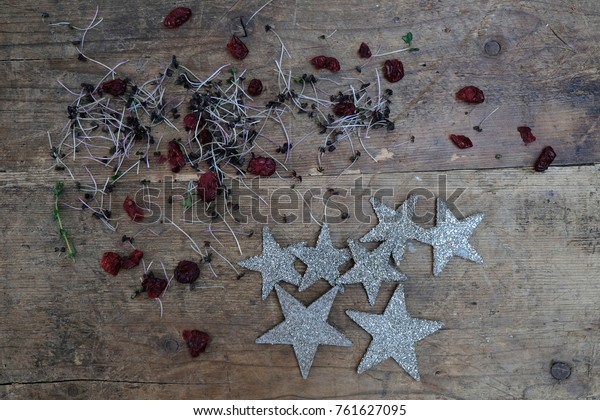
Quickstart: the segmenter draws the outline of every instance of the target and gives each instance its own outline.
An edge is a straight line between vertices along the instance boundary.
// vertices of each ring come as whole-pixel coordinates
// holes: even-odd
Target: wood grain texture
[[[59,139],[70,99],[55,80],[70,86],[104,77],[104,68],[79,61],[73,44],[81,33],[52,23],[64,21],[84,27],[94,13],[95,3],[42,1],[10,3],[0,11],[0,191],[1,267],[0,306],[0,397],[8,399],[48,398],[197,399],[351,398],[362,399],[547,399],[600,398],[598,346],[600,327],[597,248],[600,244],[599,150],[597,119],[600,6],[594,1],[566,2],[555,0],[540,2],[488,0],[469,5],[457,1],[305,2],[275,1],[254,18],[247,43],[251,53],[242,65],[266,83],[265,101],[278,93],[273,60],[279,53],[279,42],[262,28],[272,24],[292,55],[289,65],[295,75],[314,71],[307,61],[317,53],[339,57],[343,70],[331,78],[341,84],[346,76],[373,81],[382,61],[372,60],[359,75],[352,67],[362,63],[355,53],[361,40],[385,52],[402,47],[401,35],[412,30],[419,53],[399,55],[407,71],[405,79],[391,87],[396,131],[374,131],[365,146],[378,159],[376,163],[365,154],[347,170],[352,149],[347,143],[323,157],[324,173],[317,173],[317,149],[322,141],[313,122],[297,114],[285,121],[294,142],[308,135],[292,152],[287,167],[304,177],[301,183],[282,170],[282,178],[267,179],[254,186],[269,206],[231,179],[239,200],[238,220],[259,210],[266,217],[241,224],[226,218],[239,237],[242,257],[225,223],[191,223],[185,223],[177,198],[170,214],[168,200],[198,176],[189,167],[174,177],[162,166],[123,178],[111,196],[117,232],[112,233],[88,212],[62,207],[65,223],[79,253],[74,263],[55,250],[63,245],[52,217],[52,186],[58,178],[67,181],[64,203],[77,203],[78,192],[65,173],[51,170],[47,132]],[[259,273],[241,271],[242,278],[213,251],[211,267],[202,264],[202,279],[195,289],[175,283],[162,301],[163,317],[157,302],[129,297],[140,285],[141,268],[109,277],[98,265],[104,250],[126,253],[132,248],[120,238],[129,234],[159,273],[161,261],[169,272],[181,258],[201,258],[191,250],[189,240],[164,219],[144,226],[127,221],[119,207],[126,195],[142,194],[142,179],[150,181],[146,189],[160,213],[176,220],[202,246],[205,240],[232,263],[261,252],[261,227],[267,223],[280,244],[314,240],[326,213],[336,246],[363,235],[376,223],[367,198],[378,193],[387,204],[400,204],[410,191],[422,193],[418,209],[424,216],[434,210],[431,194],[455,198],[455,210],[464,216],[478,212],[487,214],[471,241],[485,259],[484,266],[454,258],[439,278],[431,276],[431,248],[415,243],[399,268],[409,277],[404,286],[411,315],[445,322],[445,328],[417,344],[421,381],[416,383],[391,359],[359,376],[355,370],[371,338],[343,313],[348,309],[381,312],[395,288],[385,283],[373,308],[360,287],[349,287],[336,300],[329,320],[354,342],[351,348],[320,346],[308,380],[302,380],[291,346],[254,345],[255,339],[283,319],[275,295],[261,302]],[[143,80],[163,70],[173,55],[203,77],[230,60],[224,47],[240,16],[249,16],[264,2],[202,1],[191,20],[175,32],[162,28],[162,19],[172,6],[157,1],[125,2],[99,1],[102,24],[87,35],[86,53],[107,64],[129,59],[119,74]],[[207,352],[192,360],[181,338],[182,329],[201,328],[213,337]],[[477,107],[456,103],[452,94],[466,83],[482,86],[487,102]],[[533,173],[531,166],[545,145],[553,145],[559,157],[547,173]],[[550,365],[560,359],[573,367],[571,378],[559,382],[550,376]],[[302,293],[286,288],[307,305],[328,288],[321,282]],[[470,134],[475,147],[458,151],[447,138],[450,133]],[[515,127],[529,124],[539,141],[525,147]],[[484,44],[492,39],[502,44],[500,56],[485,55]],[[274,125],[269,135],[275,145],[285,142],[284,133]],[[470,128],[498,106],[498,111],[484,123],[481,134]],[[81,161],[72,165],[77,177],[88,182]],[[336,92],[335,83],[319,81],[322,90]],[[92,167],[97,177],[107,176],[100,168]]]

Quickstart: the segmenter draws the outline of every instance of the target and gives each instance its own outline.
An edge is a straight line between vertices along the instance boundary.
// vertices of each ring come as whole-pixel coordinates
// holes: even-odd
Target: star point
[[[297,300],[277,284],[275,287],[285,320],[266,333],[256,339],[257,344],[292,344],[302,376],[306,380],[311,368],[319,345],[352,346],[350,340],[327,322],[330,311],[339,289],[335,286],[307,307]]]
[[[416,342],[443,328],[443,324],[438,321],[432,321],[411,317],[407,312],[403,289],[403,285],[398,285],[383,314],[376,314],[349,310],[345,312],[349,317],[372,336],[372,340],[357,369],[357,373],[362,373],[391,357],[411,376],[416,380],[420,380],[415,346]]]

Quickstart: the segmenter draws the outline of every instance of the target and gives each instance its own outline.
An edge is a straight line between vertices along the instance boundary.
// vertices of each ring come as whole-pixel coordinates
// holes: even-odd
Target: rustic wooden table
[[[230,223],[241,241],[242,256],[225,224],[210,225],[221,244],[208,232],[208,224],[186,224],[185,229],[201,246],[205,240],[233,264],[261,252],[261,226],[266,223],[282,246],[303,240],[313,244],[320,227],[301,208],[300,196],[337,194],[330,201],[346,207],[348,218],[340,221],[339,211],[329,207],[333,244],[342,247],[348,238],[358,239],[376,223],[367,198],[379,191],[388,205],[399,205],[411,190],[420,189],[420,211],[434,211],[433,194],[447,197],[464,217],[480,211],[487,215],[470,240],[486,261],[483,266],[455,257],[439,277],[433,278],[431,248],[415,242],[401,264],[408,309],[413,316],[443,321],[446,328],[417,343],[421,382],[414,381],[391,359],[360,375],[355,370],[372,337],[345,316],[347,308],[382,313],[396,285],[385,282],[375,305],[370,308],[362,287],[349,287],[337,299],[328,320],[351,339],[353,347],[320,346],[307,381],[301,378],[292,347],[254,344],[257,337],[284,319],[275,293],[262,302],[260,274],[239,268],[242,278],[213,251],[212,270],[204,263],[197,288],[174,284],[162,300],[163,315],[157,301],[129,296],[140,285],[141,267],[112,277],[99,268],[103,251],[130,252],[122,236],[135,236],[134,245],[145,251],[145,262],[171,270],[180,259],[198,259],[187,238],[169,223],[136,224],[125,218],[119,202],[147,185],[160,203],[198,177],[189,166],[176,175],[158,163],[122,178],[111,195],[113,232],[88,212],[66,207],[81,195],[66,171],[52,170],[48,132],[54,142],[60,140],[71,98],[57,81],[76,89],[81,82],[96,82],[107,73],[100,65],[78,60],[75,44],[83,33],[69,26],[87,27],[97,3],[41,0],[24,2],[8,1],[0,11],[0,128],[3,147],[0,168],[0,226],[5,239],[1,249],[0,396],[5,399],[57,398],[188,399],[362,398],[389,399],[582,399],[599,397],[600,289],[598,285],[600,222],[598,117],[600,6],[595,0],[542,2],[495,0],[476,2],[423,0],[366,2],[352,1],[273,1],[248,23],[248,58],[236,63],[224,48],[232,33],[240,33],[239,17],[252,15],[264,2],[214,1],[190,2],[194,17],[175,31],[164,28],[161,21],[174,4],[157,1],[98,1],[101,23],[86,34],[85,54],[111,66],[128,59],[117,75],[140,81],[155,76],[170,63],[172,55],[203,78],[230,62],[266,83],[265,101],[279,94],[274,60],[279,58],[280,42],[263,28],[271,24],[290,52],[284,66],[295,75],[314,72],[323,91],[335,93],[360,79],[374,86],[384,58],[373,58],[358,73],[353,67],[364,63],[356,53],[361,40],[384,53],[406,46],[401,37],[411,30],[418,51],[393,55],[404,62],[406,77],[394,85],[382,80],[382,88],[393,88],[391,111],[395,131],[371,131],[358,161],[347,169],[353,151],[347,141],[322,157],[322,172],[317,171],[317,149],[323,139],[306,116],[286,114],[284,124],[295,146],[280,176],[261,180],[262,199],[296,197],[281,214],[263,207],[266,222]],[[66,181],[60,213],[78,252],[75,262],[66,257],[52,214],[52,188],[57,179]],[[213,336],[208,350],[197,358],[190,357],[180,331],[194,327]],[[456,102],[453,92],[471,83],[484,89],[487,101],[476,106]],[[316,72],[307,61],[320,54],[337,56],[343,67],[339,73]],[[548,171],[538,174],[531,169],[542,149],[551,144],[558,156]],[[67,161],[78,181],[90,183],[84,164],[101,180],[101,170],[94,162]],[[303,292],[284,286],[306,305],[328,289],[324,281]],[[287,138],[276,124],[260,143],[270,153]],[[447,139],[450,133],[468,134],[475,146],[459,150]],[[515,129],[523,124],[531,127],[538,140],[526,146]],[[554,362],[564,362],[571,375],[559,381],[550,372]],[[323,201],[312,199],[311,215],[323,222]],[[248,190],[240,211],[260,202]],[[477,133],[471,128],[497,108]],[[165,129],[163,147],[177,133]],[[301,216],[285,223],[282,213]],[[370,219],[358,220],[361,209]]]

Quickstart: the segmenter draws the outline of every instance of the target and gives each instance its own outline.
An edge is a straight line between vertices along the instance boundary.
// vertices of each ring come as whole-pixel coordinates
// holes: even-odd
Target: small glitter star
[[[432,321],[410,317],[407,311],[402,285],[398,285],[383,314],[377,314],[347,310],[347,315],[369,333],[373,338],[357,369],[357,373],[362,373],[391,357],[409,374],[416,380],[420,380],[415,348],[415,343],[442,328],[443,324],[437,321]]]
[[[325,224],[322,227],[315,247],[297,246],[289,251],[308,266],[303,276],[300,284],[299,291],[303,291],[315,283],[318,279],[322,278],[326,280],[334,287],[340,275],[338,267],[346,262],[350,259],[350,253],[348,249],[336,249],[331,242],[329,226]]]
[[[379,199],[372,197],[370,201],[379,221],[378,225],[360,239],[361,242],[382,241],[386,241],[392,245],[392,255],[395,262],[398,266],[403,257],[406,243],[413,239],[421,240],[426,234],[426,229],[419,226],[412,221],[414,215],[417,196],[409,196],[407,200],[395,211],[383,204]]]
[[[386,242],[382,243],[378,248],[371,252],[366,249],[361,245],[349,239],[348,242],[355,264],[352,268],[339,278],[337,284],[349,284],[362,283],[367,293],[370,305],[374,305],[382,281],[401,281],[406,279],[405,275],[399,272],[390,265],[391,246]]]
[[[297,286],[300,284],[302,278],[295,268],[294,265],[296,258],[290,251],[295,247],[281,248],[274,239],[267,226],[263,227],[263,250],[262,254],[237,263],[248,269],[261,272],[263,278],[262,295],[264,301],[279,281],[284,281]]]
[[[293,346],[303,379],[307,378],[312,365],[319,345],[352,346],[350,340],[326,321],[328,317],[334,300],[339,289],[335,286],[308,307],[306,307],[277,284],[275,287],[284,316],[285,320],[257,339],[256,344],[289,344]]]
[[[479,213],[460,220],[456,219],[444,201],[438,197],[437,204],[436,226],[430,229],[425,237],[419,240],[433,246],[434,258],[434,276],[438,276],[442,271],[453,256],[457,256],[481,264],[483,263],[483,259],[468,241],[473,232],[484,217],[484,213]]]

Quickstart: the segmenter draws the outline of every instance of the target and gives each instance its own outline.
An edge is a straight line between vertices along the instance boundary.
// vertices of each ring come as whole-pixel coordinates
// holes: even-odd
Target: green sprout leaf
[[[64,188],[64,183],[61,181],[56,181],[53,191],[54,198],[53,215],[54,220],[58,221],[59,229],[59,234],[62,240],[64,241],[68,251],[67,254],[71,259],[75,259],[76,253],[75,247],[72,243],[69,238],[66,230],[63,225],[62,220],[60,216],[59,205],[59,195],[63,192]]]
[[[410,46],[413,39],[413,35],[412,32],[409,32],[403,36],[402,37],[403,41]]]

